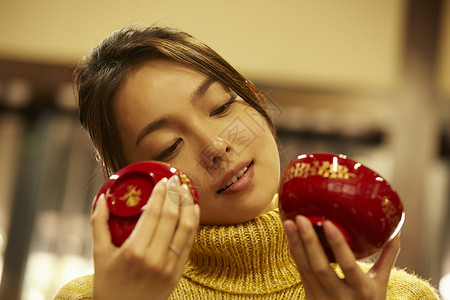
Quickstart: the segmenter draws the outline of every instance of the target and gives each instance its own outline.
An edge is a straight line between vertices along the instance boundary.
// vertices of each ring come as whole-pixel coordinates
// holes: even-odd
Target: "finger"
[[[111,235],[109,229],[108,221],[109,217],[109,211],[107,205],[105,194],[101,194],[98,199],[93,213],[92,214],[91,218],[93,237],[93,241],[95,252],[99,251],[101,252],[108,248],[112,246],[111,239]]]
[[[339,283],[339,279],[336,274],[334,270],[330,265],[328,258],[325,253],[317,235],[310,221],[306,217],[302,216],[297,216],[295,220],[300,233],[301,239],[303,242],[311,269],[315,276],[324,288],[329,289],[337,288],[337,284]]]
[[[309,267],[307,256],[300,237],[298,232],[296,223],[291,220],[284,220],[284,229],[286,233],[288,240],[290,252],[294,259],[297,265],[305,272]]]
[[[180,253],[175,253],[175,251],[170,251],[172,255],[176,256],[180,259],[174,261],[177,261],[177,268],[183,268],[185,262],[191,250],[194,239],[195,234],[199,225],[199,206],[195,205],[192,197],[187,186],[184,183],[181,187],[181,195],[183,200],[180,200],[183,204],[180,209],[180,215],[177,228],[171,243]]]
[[[162,207],[162,209],[158,223],[156,225],[155,231],[147,251],[156,259],[164,259],[168,252],[169,246],[174,234],[176,227],[178,223],[180,207],[179,208],[180,196],[180,181],[178,176],[174,175],[167,181],[167,190]]]
[[[306,289],[312,288],[314,286],[318,286],[313,284],[309,282],[315,281],[314,276],[311,272],[311,267],[310,267],[307,255],[300,237],[300,234],[298,230],[297,225],[294,221],[290,220],[285,220],[283,225],[288,239],[289,249],[292,256],[297,266],[299,272],[302,277],[302,282]]]
[[[373,277],[379,282],[384,284],[388,282],[391,270],[394,265],[400,251],[400,237],[396,236],[393,240],[388,243],[382,250],[380,254],[372,268],[370,269],[369,274]]]
[[[330,221],[325,221],[323,225],[325,235],[330,246],[332,250],[337,262],[341,268],[345,276],[345,280],[349,285],[354,286],[361,286],[365,280],[365,275],[364,273],[357,264],[356,259],[352,251],[340,230]]]
[[[154,234],[155,229],[160,217],[164,200],[166,194],[167,184],[167,178],[162,178],[155,186],[151,194],[147,203],[143,208],[143,211],[136,225],[129,238],[124,242],[124,246],[129,245],[135,249],[144,251],[148,246]]]

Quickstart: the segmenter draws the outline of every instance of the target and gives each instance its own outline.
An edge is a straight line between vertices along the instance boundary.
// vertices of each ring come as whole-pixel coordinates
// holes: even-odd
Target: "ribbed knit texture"
[[[288,251],[286,238],[278,211],[275,210],[246,223],[230,226],[201,226],[196,236],[194,245],[184,271],[183,276],[170,299],[266,299],[304,299],[304,292],[300,277],[293,261]],[[425,281],[416,276],[401,270],[393,269],[388,286],[387,299],[438,299],[433,288]],[[92,274],[74,280],[63,287],[54,299],[92,299]],[[361,263],[361,268],[366,271],[371,267]]]
[[[287,289],[294,288],[294,294],[298,296],[302,293],[301,279],[287,246],[287,239],[277,210],[260,216],[253,220],[246,223],[230,226],[201,226],[196,235],[194,245],[184,271],[183,277],[178,288],[173,292],[173,298],[177,299],[182,295],[186,296],[186,290],[190,284],[195,284],[199,289],[200,285],[205,293],[209,294],[214,291],[220,294],[227,295],[226,299],[232,299],[231,293],[239,299],[246,297],[261,296],[265,295],[272,299],[276,293]]]

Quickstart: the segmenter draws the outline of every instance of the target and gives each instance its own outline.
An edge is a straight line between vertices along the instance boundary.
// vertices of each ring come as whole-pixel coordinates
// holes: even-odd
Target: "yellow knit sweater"
[[[184,271],[183,276],[178,285],[169,299],[304,299],[304,291],[299,274],[287,248],[287,238],[277,209],[245,223],[231,226],[201,226],[196,235],[194,245]],[[393,269],[388,286],[387,299],[438,299],[434,289],[426,282],[417,277],[402,270]],[[92,299],[92,274],[77,279],[67,284],[60,290],[54,299]],[[371,267],[367,265],[360,265],[366,270]]]

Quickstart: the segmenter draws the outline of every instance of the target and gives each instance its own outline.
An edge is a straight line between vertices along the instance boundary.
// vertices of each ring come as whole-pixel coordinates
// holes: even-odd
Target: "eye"
[[[210,117],[215,116],[225,115],[230,109],[231,105],[235,102],[236,102],[236,95],[232,95],[230,100],[215,110],[211,113],[210,112]]]
[[[161,161],[169,159],[173,157],[178,149],[179,146],[183,140],[180,138],[178,138],[173,144],[162,152],[156,159],[156,160]]]

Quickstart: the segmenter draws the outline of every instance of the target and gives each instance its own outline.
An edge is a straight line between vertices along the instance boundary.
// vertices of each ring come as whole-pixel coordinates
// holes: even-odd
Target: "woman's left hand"
[[[324,232],[337,261],[345,276],[344,280],[340,278],[332,267],[322,247],[310,221],[303,216],[296,216],[295,222],[287,219],[283,224],[288,237],[290,250],[302,279],[307,299],[386,299],[387,286],[391,269],[394,264],[400,249],[400,240],[398,236],[385,246],[371,269],[366,273],[361,270],[357,263],[354,255],[340,231],[329,221],[324,222]]]

